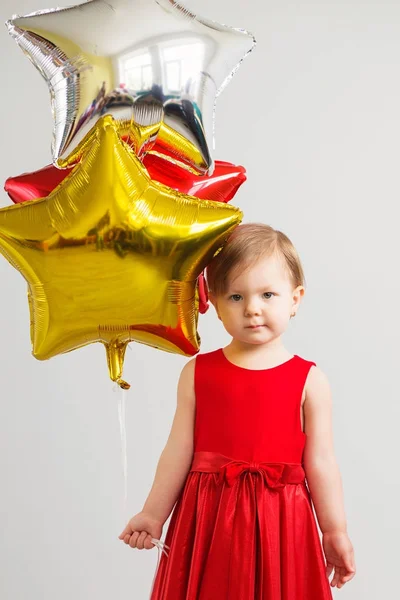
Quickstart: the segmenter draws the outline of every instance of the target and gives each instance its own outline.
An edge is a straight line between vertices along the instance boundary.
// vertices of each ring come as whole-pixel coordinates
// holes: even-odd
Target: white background
[[[285,232],[297,246],[306,272],[307,292],[299,312],[284,336],[288,350],[315,362],[328,374],[333,392],[335,445],[344,485],[349,532],[356,551],[357,577],[335,594],[335,598],[358,600],[395,599],[398,585],[399,493],[399,313],[398,224],[400,140],[400,4],[386,0],[323,0],[292,2],[281,0],[191,0],[186,6],[207,17],[254,32],[258,46],[219,98],[216,116],[216,158],[245,165],[249,178],[233,201],[245,211],[245,221],[264,221]],[[1,257],[0,264],[1,399],[0,404],[0,597],[5,600],[93,600],[147,600],[158,552],[131,550],[116,538],[126,521],[118,417],[118,396],[108,378],[104,349],[99,343],[41,363],[30,355],[29,318],[25,280]],[[174,413],[176,380],[187,358],[133,344],[126,357],[125,378],[133,383],[126,402],[129,462],[129,515],[139,511],[151,486],[158,457],[166,441]],[[0,112],[1,134],[0,180],[49,164],[52,121],[47,86],[4,28],[0,36],[1,84]],[[228,343],[229,339],[211,308],[198,322],[204,352]],[[40,0],[1,0],[0,21],[46,7]],[[0,206],[11,203],[3,191]]]

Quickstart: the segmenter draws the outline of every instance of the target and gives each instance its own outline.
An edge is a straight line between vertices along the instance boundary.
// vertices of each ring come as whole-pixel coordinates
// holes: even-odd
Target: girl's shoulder
[[[195,371],[204,366],[208,364],[214,364],[217,360],[221,349],[211,350],[213,351],[204,352],[200,352],[193,357],[187,362],[185,364],[182,370],[182,374],[190,374],[194,375]]]
[[[295,354],[297,360],[298,370],[303,373],[306,377],[304,388],[304,393],[309,385],[310,380],[314,377],[314,373],[320,371],[320,369],[315,361],[307,358],[305,358],[299,355]]]
[[[205,352],[200,352],[192,359],[195,375],[200,376],[203,372],[205,378],[212,370],[219,369],[223,367],[221,352],[222,354],[222,348],[217,349]]]
[[[203,357],[207,357],[218,354],[220,351],[221,353],[222,348],[219,348],[205,352],[200,352],[197,354],[195,358]]]
[[[297,358],[300,363],[312,367],[310,366],[315,366],[316,368],[316,362],[310,359],[305,358],[299,355],[296,354],[293,356],[297,357]]]
[[[308,404],[313,403],[326,403],[331,401],[331,387],[327,376],[323,370],[313,361],[308,361],[311,365],[307,375],[304,389],[305,395],[305,400],[308,400]]]
[[[223,349],[219,348],[217,349],[205,352],[200,352],[191,360],[194,360],[197,364],[201,363],[204,364],[210,361],[216,360],[219,356],[222,350]]]

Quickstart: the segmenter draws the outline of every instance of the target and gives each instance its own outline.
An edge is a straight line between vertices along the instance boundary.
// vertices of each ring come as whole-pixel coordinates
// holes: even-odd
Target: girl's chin
[[[241,338],[243,342],[256,345],[262,344],[267,342],[271,340],[270,336],[264,334],[256,333],[250,333],[250,335],[244,336]]]

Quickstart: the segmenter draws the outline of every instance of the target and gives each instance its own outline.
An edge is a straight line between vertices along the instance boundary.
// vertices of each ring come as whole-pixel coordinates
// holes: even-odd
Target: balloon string
[[[127,449],[126,417],[126,406],[127,390],[122,388],[117,383],[114,387],[114,391],[118,391],[118,414],[120,430],[121,447],[122,467],[124,478],[124,512],[127,516],[128,486],[128,472]],[[151,538],[151,542],[158,548],[158,558],[150,594],[152,594],[162,554],[163,552],[168,558],[168,551],[170,547],[160,540],[156,538]]]
[[[122,463],[122,467],[124,478],[124,510],[125,516],[127,513],[128,487],[128,475],[127,452],[126,418],[126,399],[127,391],[122,388],[118,386],[117,388],[119,391],[118,411],[120,430],[121,445]]]
[[[157,546],[158,550],[158,558],[156,567],[152,583],[151,588],[149,599],[151,600],[151,598],[153,591],[157,575],[161,557],[162,552],[163,553],[168,557],[168,553],[167,550],[170,550],[170,547],[160,540],[155,538],[150,539],[154,545]]]

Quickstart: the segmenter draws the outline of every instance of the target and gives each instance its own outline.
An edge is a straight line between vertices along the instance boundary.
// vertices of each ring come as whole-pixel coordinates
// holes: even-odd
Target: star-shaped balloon
[[[168,162],[156,155],[148,153],[143,159],[143,163],[152,179],[186,194],[200,198],[222,202],[227,202],[233,198],[239,188],[246,179],[245,170],[243,166],[237,166],[225,161],[216,161],[213,175],[197,176],[173,162]],[[14,177],[9,177],[5,183],[4,188],[15,204],[48,195],[66,178],[72,169],[59,169],[50,164],[39,170]],[[202,272],[198,278],[199,306],[199,312],[203,314],[208,310],[209,306],[207,285]]]
[[[198,198],[227,202],[233,198],[239,187],[247,180],[244,167],[223,161],[216,161],[214,171],[211,176],[196,176],[174,163],[170,163],[153,154],[148,154],[143,158],[143,163],[152,179],[179,191]],[[59,169],[50,164],[36,171],[8,178],[3,187],[15,204],[47,195],[66,178],[72,169]]]
[[[112,115],[119,125],[119,134],[127,133],[138,155],[150,150],[156,138],[162,153],[191,167],[197,173],[212,173],[213,163],[210,148],[213,136],[215,100],[237,70],[243,59],[255,45],[254,37],[242,29],[236,29],[196,16],[173,0],[92,0],[66,9],[50,9],[11,19],[7,24],[9,32],[41,73],[49,85],[54,116],[53,159],[57,166],[65,166],[72,152],[76,152],[80,143],[99,119],[105,115]]]
[[[228,204],[198,199],[179,193],[151,179],[141,162],[119,137],[112,117],[107,116],[98,121],[90,136],[87,152],[80,163],[49,196],[0,209],[0,250],[28,281],[33,353],[36,358],[45,359],[96,341],[106,345],[110,377],[124,388],[128,385],[121,379],[125,348],[130,341],[138,341],[168,351],[191,355],[198,351],[200,340],[197,332],[198,300],[197,278],[242,218],[242,211]]]

